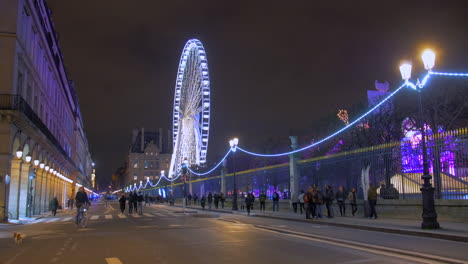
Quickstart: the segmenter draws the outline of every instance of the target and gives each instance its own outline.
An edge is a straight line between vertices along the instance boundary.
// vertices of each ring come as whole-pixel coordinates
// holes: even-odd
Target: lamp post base
[[[434,193],[434,189],[431,185],[427,186],[428,185],[424,185],[421,189],[423,201],[423,211],[422,215],[423,221],[421,225],[422,230],[423,229],[438,229],[441,227],[440,226],[437,220],[437,214],[435,210]]]

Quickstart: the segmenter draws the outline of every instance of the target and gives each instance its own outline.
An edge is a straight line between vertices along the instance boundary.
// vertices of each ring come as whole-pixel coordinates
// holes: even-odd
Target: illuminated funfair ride
[[[168,178],[176,178],[180,175],[182,166],[190,167],[195,165],[198,166],[205,163],[208,148],[210,117],[210,85],[207,59],[205,50],[201,42],[196,39],[191,39],[186,43],[181,56],[176,78],[173,114],[173,152],[169,169]]]

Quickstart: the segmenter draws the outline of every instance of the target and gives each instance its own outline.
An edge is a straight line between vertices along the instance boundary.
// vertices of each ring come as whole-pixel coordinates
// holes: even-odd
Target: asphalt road
[[[334,227],[228,214],[222,214],[192,210],[188,213],[184,213],[181,208],[155,205],[144,208],[144,216],[120,215],[117,202],[107,206],[98,202],[93,205],[88,213],[89,221],[88,227],[83,229],[77,228],[71,218],[71,211],[63,211],[56,217],[48,217],[31,224],[12,226],[0,226],[0,262],[5,264],[20,263],[77,263],[82,264],[105,263],[109,264],[152,263],[220,263],[340,263],[344,264],[359,263],[440,263],[420,256],[441,256],[446,263],[468,263],[468,243],[441,240]],[[21,232],[27,236],[21,245],[15,245],[10,232]]]

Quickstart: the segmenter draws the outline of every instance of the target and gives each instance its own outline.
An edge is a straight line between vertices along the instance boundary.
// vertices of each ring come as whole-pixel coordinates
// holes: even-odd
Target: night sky
[[[97,167],[97,175],[100,185],[107,185],[114,170],[124,162],[130,146],[132,128],[143,126],[147,129],[171,128],[174,87],[179,58],[187,39],[196,38],[202,42],[207,53],[211,82],[212,113],[208,159],[214,161],[227,150],[229,137],[239,136],[241,145],[246,147],[269,136],[288,136],[290,129],[301,129],[312,126],[315,120],[366,98],[366,91],[374,88],[374,80],[389,81],[392,88],[401,82],[398,66],[402,59],[413,60],[413,71],[421,71],[420,54],[423,48],[430,47],[437,51],[436,67],[441,70],[453,70],[468,71],[468,10],[466,1],[331,1],[319,4],[324,1],[176,1],[81,0],[77,1],[49,0],[69,75],[75,82],[91,152]]]

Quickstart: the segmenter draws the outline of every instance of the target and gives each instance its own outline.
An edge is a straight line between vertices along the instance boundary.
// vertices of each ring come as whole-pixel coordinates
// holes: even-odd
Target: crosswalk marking
[[[117,216],[122,219],[126,218],[128,217],[123,214],[118,214]]]
[[[152,217],[154,216],[148,213],[143,213],[144,216],[148,217]]]
[[[137,214],[132,214],[131,216],[135,218],[140,218],[141,216]]]
[[[164,217],[165,215],[160,213],[154,212],[153,214],[160,217]]]
[[[105,215],[105,219],[111,219],[114,217],[111,215]]]
[[[90,220],[96,220],[100,217],[98,215],[94,215],[90,217]]]
[[[179,216],[179,215],[175,213],[167,212],[166,214],[173,217]]]

